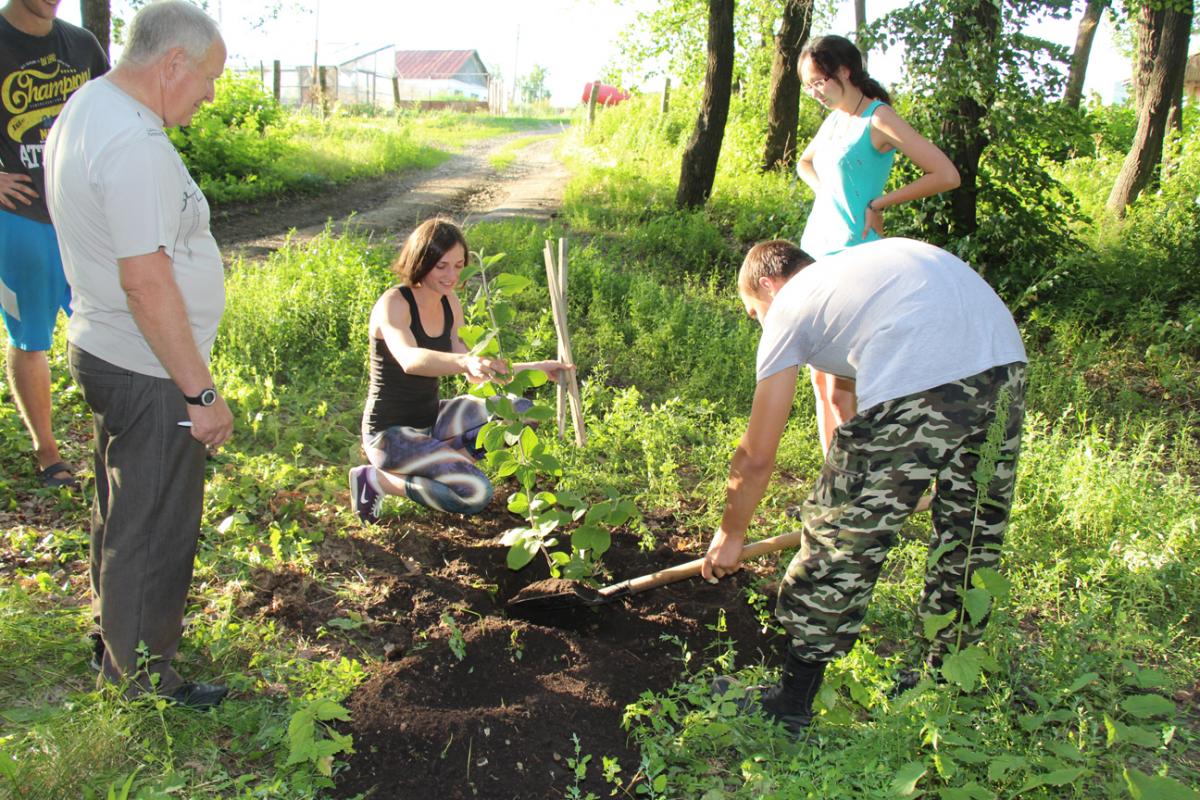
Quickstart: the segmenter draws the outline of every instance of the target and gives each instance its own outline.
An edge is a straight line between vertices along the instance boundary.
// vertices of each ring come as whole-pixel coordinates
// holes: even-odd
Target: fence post
[[[273,94],[274,98],[278,103],[281,99],[281,61],[276,58],[273,62]]]
[[[328,112],[327,85],[327,68],[324,66],[319,66],[319,73],[320,103],[321,107],[322,117],[327,116]]]
[[[395,108],[400,108],[400,97],[399,80],[398,76],[394,75],[391,80],[393,93],[394,103]]]
[[[660,115],[664,116],[668,114],[669,108],[670,84],[670,79],[668,76],[665,80],[660,110]]]
[[[590,94],[589,101],[588,123],[590,128],[594,124],[596,108],[598,99],[600,83],[598,79],[593,81]]]

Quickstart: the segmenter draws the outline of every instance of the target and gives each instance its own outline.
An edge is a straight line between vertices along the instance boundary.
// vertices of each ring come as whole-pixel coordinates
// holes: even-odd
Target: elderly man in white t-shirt
[[[815,262],[795,245],[781,240],[758,244],[748,254],[739,273],[739,294],[748,314],[764,327],[757,358],[757,385],[748,427],[732,459],[722,520],[705,557],[702,574],[712,581],[738,569],[746,531],[773,471],[777,449],[792,407],[801,365],[857,381],[858,414],[836,429],[825,463],[804,509],[804,538],[780,588],[776,616],[790,636],[780,685],[755,688],[743,699],[743,708],[758,708],[796,734],[811,722],[813,703],[827,663],[848,653],[857,640],[875,582],[897,533],[932,481],[937,483],[932,505],[934,537],[918,616],[936,632],[925,646],[926,667],[936,670],[947,655],[975,643],[982,634],[987,616],[963,614],[963,594],[977,569],[996,566],[1011,506],[1024,409],[1026,355],[1012,315],[983,279],[963,261],[931,245],[903,238],[865,244]],[[715,688],[725,691],[731,682],[723,677]]]
[[[227,441],[232,431],[232,414],[215,387],[207,364],[224,305],[223,263],[209,227],[209,207],[163,129],[188,123],[202,103],[212,100],[214,82],[222,72],[226,53],[217,25],[197,7],[183,0],[161,0],[141,8],[131,24],[128,46],[115,70],[81,88],[64,107],[46,147],[48,201],[75,301],[68,332],[70,370],[95,416],[95,495],[91,542],[91,582],[103,640],[98,648],[100,680],[123,685],[129,695],[152,691],[197,709],[216,705],[227,691],[220,685],[185,682],[170,664],[178,647],[199,532],[206,451]]]

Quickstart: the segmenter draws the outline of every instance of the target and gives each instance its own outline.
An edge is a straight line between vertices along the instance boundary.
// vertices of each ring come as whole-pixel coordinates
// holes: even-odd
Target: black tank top
[[[431,427],[436,420],[439,400],[438,389],[438,378],[407,374],[394,357],[383,339],[370,337],[370,383],[362,423],[363,436],[372,436],[391,427],[399,425],[420,428]],[[441,303],[444,318],[442,334],[435,338],[428,335],[422,326],[416,301],[410,287],[400,286],[399,291],[409,306],[412,332],[419,348],[451,353],[452,308],[447,297],[443,296]]]

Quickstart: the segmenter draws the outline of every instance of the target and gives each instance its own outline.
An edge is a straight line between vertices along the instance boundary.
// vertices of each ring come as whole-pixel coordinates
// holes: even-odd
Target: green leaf
[[[535,404],[528,409],[525,413],[525,419],[533,422],[544,423],[549,421],[555,418],[556,414],[555,410],[547,406],[539,404]]]
[[[1004,602],[1009,597],[1011,590],[1011,582],[994,568],[982,567],[972,572],[972,586],[988,590],[997,602]]]
[[[1077,677],[1068,688],[1066,691],[1067,694],[1074,694],[1095,681],[1100,677],[1098,673],[1092,672],[1088,672]]]
[[[543,473],[549,475],[560,476],[562,472],[561,462],[553,456],[541,451],[532,455],[531,460],[534,466]]]
[[[524,455],[528,457],[532,454],[534,447],[539,441],[537,436],[533,429],[528,427],[524,427],[519,438],[521,449]]]
[[[476,447],[481,448],[486,451],[494,451],[500,449],[504,446],[504,427],[498,423],[493,421],[487,423],[481,428],[476,441]]]
[[[483,327],[475,325],[463,325],[458,328],[459,335],[463,342],[470,351],[485,335],[486,331]]]
[[[611,534],[606,530],[597,526],[585,524],[576,529],[571,535],[571,544],[574,551],[590,550],[595,558],[601,556],[611,547]]]
[[[939,632],[953,623],[956,615],[956,612],[951,611],[944,614],[931,616],[924,619],[923,624],[923,628],[924,636],[928,639],[934,639]]]
[[[1120,707],[1131,715],[1140,719],[1147,719],[1157,717],[1172,717],[1176,712],[1176,707],[1173,702],[1157,694],[1143,694],[1126,698],[1120,702]]]
[[[503,327],[511,323],[516,318],[516,312],[511,306],[505,303],[495,303],[492,309],[493,316],[497,325]]]
[[[505,392],[517,396],[521,396],[530,388],[529,371],[521,371],[510,377],[505,386]]]
[[[586,501],[577,493],[569,491],[560,491],[557,493],[559,505],[571,509],[575,509],[586,505]]]
[[[1149,689],[1167,687],[1170,682],[1169,677],[1163,673],[1153,669],[1144,669],[1132,661],[1127,660],[1122,663],[1131,673],[1125,682],[1142,689]]]
[[[1055,770],[1031,777],[1018,792],[1018,796],[1035,788],[1046,785],[1053,786],[1063,786],[1071,784],[1084,775],[1091,772],[1084,767],[1074,767]]]
[[[514,473],[518,481],[528,492],[532,490],[536,483],[537,475],[537,471],[532,467],[524,465],[518,465],[514,471]]]
[[[349,712],[345,707],[330,699],[325,698],[316,700],[313,704],[313,713],[316,719],[323,721],[335,720],[344,721],[350,721],[351,717]]]
[[[507,255],[502,252],[483,257],[481,254],[477,254],[481,265],[484,269],[488,268],[502,260]]]
[[[1029,763],[1025,757],[1005,754],[995,756],[988,768],[988,781],[997,782],[1003,780],[1009,773],[1027,768]]]
[[[474,384],[467,390],[470,396],[483,398],[487,399],[495,396],[499,393],[496,387],[492,382],[487,382],[480,384]]]
[[[1200,800],[1200,793],[1169,777],[1145,774],[1131,767],[1126,767],[1123,773],[1130,795],[1136,800]]]
[[[500,544],[506,546],[511,546],[521,539],[531,534],[530,529],[523,527],[517,527],[506,530],[502,533],[499,539]]]
[[[515,408],[511,399],[507,394],[496,394],[488,399],[486,405],[488,412],[492,415],[508,422],[519,422],[519,416],[516,412]],[[506,430],[514,426],[506,426]]]
[[[517,571],[528,565],[540,549],[539,541],[535,538],[527,535],[514,542],[507,555],[506,562],[510,570]]]
[[[973,750],[960,748],[952,751],[955,758],[965,763],[974,765],[986,763],[991,763],[993,760],[993,755],[989,753],[983,753]]]
[[[492,285],[495,291],[516,294],[523,291],[533,284],[529,278],[523,276],[510,273],[501,273],[494,278]]]
[[[893,795],[901,797],[909,797],[915,795],[917,783],[927,774],[927,768],[923,762],[910,762],[901,768],[894,777],[891,786],[891,791]]]
[[[508,459],[503,461],[496,469],[497,477],[504,478],[516,474],[521,468],[520,463],[514,459],[511,455],[504,451],[500,453],[508,456]]]
[[[977,647],[972,646],[944,657],[941,673],[948,681],[957,685],[967,692],[973,691],[978,681],[987,658],[986,654]]]
[[[544,371],[538,370],[526,370],[523,374],[527,375],[530,387],[536,388],[546,384],[550,380]]]
[[[1104,720],[1107,733],[1106,746],[1110,748],[1117,744],[1129,742],[1140,747],[1155,749],[1163,745],[1163,739],[1160,733],[1142,727],[1127,725],[1116,720],[1105,713]]]
[[[530,505],[528,497],[524,492],[516,492],[509,497],[507,507],[510,512],[516,514],[523,516],[529,509]]]
[[[988,589],[978,588],[972,588],[967,591],[964,600],[964,606],[973,625],[979,625],[986,616],[991,606],[992,596]]]

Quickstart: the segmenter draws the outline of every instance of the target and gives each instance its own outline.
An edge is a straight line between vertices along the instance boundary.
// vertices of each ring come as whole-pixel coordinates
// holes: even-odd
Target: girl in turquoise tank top
[[[892,110],[887,92],[864,71],[861,54],[852,42],[841,36],[825,36],[810,40],[800,56],[798,67],[805,91],[831,111],[799,159],[798,173],[816,195],[801,240],[801,247],[815,259],[883,236],[883,211],[892,206],[957,188],[960,181],[957,169],[943,152],[904,121]],[[853,380],[812,370],[812,379],[817,401],[817,420],[823,450],[827,453],[835,428],[857,413]],[[925,173],[921,178],[888,192],[884,192],[896,151],[903,153]]]

